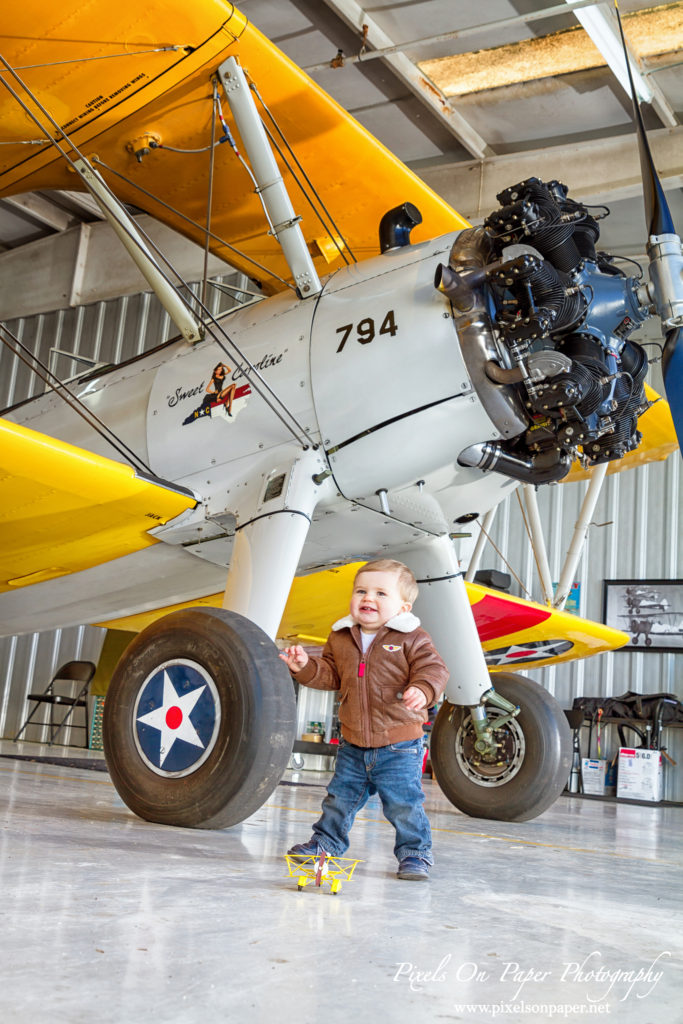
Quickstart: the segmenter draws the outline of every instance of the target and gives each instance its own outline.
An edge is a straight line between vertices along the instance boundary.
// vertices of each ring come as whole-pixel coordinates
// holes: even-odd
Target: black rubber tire
[[[222,609],[193,608],[169,614],[142,631],[125,651],[116,668],[106,695],[103,724],[104,750],[109,771],[117,791],[128,807],[143,819],[176,826],[215,829],[233,826],[251,815],[268,799],[285,771],[292,752],[295,733],[296,702],[291,677],[270,638],[248,618]],[[212,679],[218,693],[222,716],[213,747],[206,759],[193,773],[171,778],[154,773],[143,760],[135,741],[134,705],[144,682],[157,667],[177,658],[187,659],[203,667]]]
[[[445,702],[438,714],[432,732],[430,751],[436,779],[444,794],[456,808],[473,817],[509,821],[524,821],[538,816],[552,804],[566,786],[571,767],[572,749],[572,736],[564,713],[557,701],[542,687],[523,676],[496,673],[492,680],[495,691],[522,709],[516,719],[523,736],[525,751],[518,769],[507,781],[495,786],[476,781],[466,775],[456,756],[456,745],[463,737],[458,735],[463,723],[468,721],[470,709]],[[508,726],[503,726],[504,736],[513,748],[519,745]],[[487,712],[491,715],[502,714],[487,703]]]

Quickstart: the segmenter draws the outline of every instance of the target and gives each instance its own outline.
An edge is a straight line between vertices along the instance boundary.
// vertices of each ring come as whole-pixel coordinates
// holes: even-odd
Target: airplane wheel
[[[494,725],[494,736],[498,744],[498,754],[493,758],[479,755],[474,748],[475,736],[469,709],[445,702],[438,714],[432,732],[430,751],[436,779],[447,798],[460,810],[473,817],[512,821],[524,821],[539,815],[552,804],[566,785],[571,766],[572,744],[571,732],[564,713],[555,699],[539,685],[522,676],[497,673],[494,681],[496,692],[521,708],[519,715],[496,731],[494,719],[503,717],[503,712],[487,703],[487,714]]]
[[[199,828],[223,828],[242,822],[267,800],[287,767],[294,741],[296,705],[291,677],[270,638],[255,624],[239,614],[220,609],[194,608],[169,614],[143,630],[125,651],[115,670],[106,696],[103,726],[104,749],[109,771],[118,793],[131,810],[146,820],[177,826]]]

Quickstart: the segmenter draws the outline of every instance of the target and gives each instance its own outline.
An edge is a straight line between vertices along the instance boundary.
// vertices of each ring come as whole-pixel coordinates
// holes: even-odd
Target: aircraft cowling
[[[317,419],[335,482],[344,496],[361,500],[379,490],[405,487],[441,468],[450,467],[466,479],[466,473],[455,466],[459,450],[483,436],[497,439],[502,436],[484,409],[465,362],[449,302],[433,288],[434,269],[453,241],[453,235],[415,246],[399,248],[334,275],[327,284],[316,309],[311,332],[311,376]]]

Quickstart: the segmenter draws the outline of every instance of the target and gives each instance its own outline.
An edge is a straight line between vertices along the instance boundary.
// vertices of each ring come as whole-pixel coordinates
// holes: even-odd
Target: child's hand
[[[306,652],[302,646],[298,645],[286,648],[279,652],[279,656],[287,665],[291,672],[296,673],[305,667],[308,662],[309,658]]]
[[[426,696],[422,690],[415,686],[410,686],[403,692],[403,701],[408,708],[412,710],[421,710],[425,708],[427,704],[427,700]]]

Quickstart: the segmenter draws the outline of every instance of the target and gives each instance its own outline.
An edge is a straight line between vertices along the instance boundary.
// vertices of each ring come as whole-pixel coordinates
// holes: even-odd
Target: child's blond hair
[[[404,564],[396,560],[388,559],[378,559],[367,563],[358,570],[354,579],[354,586],[359,575],[366,572],[392,572],[397,574],[399,592],[402,600],[412,605],[418,596],[418,585],[412,571]]]

